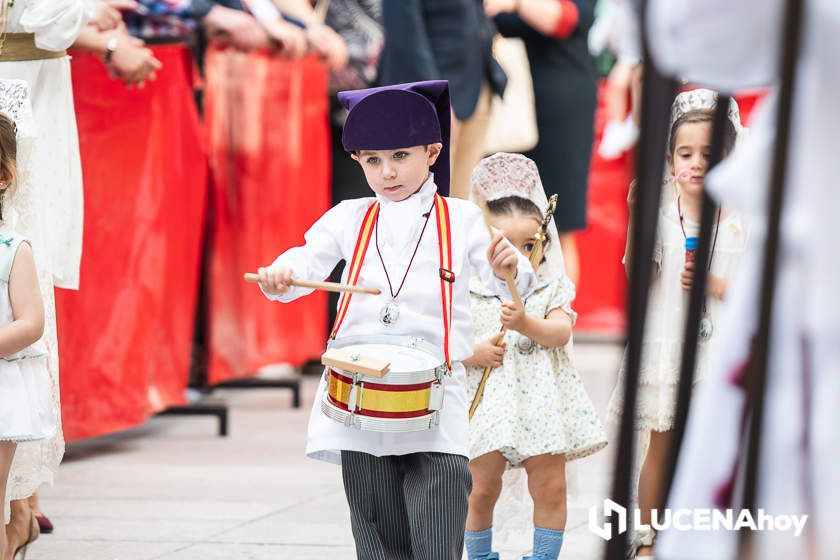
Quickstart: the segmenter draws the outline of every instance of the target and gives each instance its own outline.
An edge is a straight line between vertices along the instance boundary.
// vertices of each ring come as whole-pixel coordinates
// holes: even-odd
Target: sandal
[[[13,554],[13,559],[17,559],[18,554],[20,554],[20,560],[25,560],[28,546],[40,536],[40,529],[39,524],[34,513],[30,513],[30,519],[29,532],[26,541],[15,550]]]

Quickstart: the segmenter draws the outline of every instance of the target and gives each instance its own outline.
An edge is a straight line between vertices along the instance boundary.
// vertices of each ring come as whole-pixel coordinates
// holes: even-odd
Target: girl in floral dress
[[[524,311],[488,292],[478,281],[471,282],[471,308],[476,345],[473,357],[466,361],[469,395],[475,395],[485,367],[494,367],[470,426],[470,468],[473,479],[465,537],[469,560],[499,559],[498,554],[491,551],[493,510],[502,488],[502,475],[508,467],[525,469],[534,506],[534,545],[531,560],[552,560],[558,558],[566,522],[566,463],[594,453],[606,445],[605,433],[571,358],[569,347],[575,315],[570,305],[575,295],[575,286],[565,274],[556,231],[553,223],[539,259],[537,287],[523,299]],[[530,257],[547,202],[535,163],[522,155],[501,153],[485,158],[472,174],[472,199],[485,209],[490,224],[501,231],[523,254]],[[496,345],[502,325],[508,329],[501,347]]]

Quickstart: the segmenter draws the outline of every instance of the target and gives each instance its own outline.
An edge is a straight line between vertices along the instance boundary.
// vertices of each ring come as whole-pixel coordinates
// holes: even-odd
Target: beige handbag
[[[538,143],[538,135],[532,78],[524,42],[520,39],[497,36],[494,41],[494,57],[507,74],[508,80],[503,99],[497,96],[493,96],[490,121],[486,135],[484,153],[490,154],[502,151],[507,152],[520,152],[532,149]]]

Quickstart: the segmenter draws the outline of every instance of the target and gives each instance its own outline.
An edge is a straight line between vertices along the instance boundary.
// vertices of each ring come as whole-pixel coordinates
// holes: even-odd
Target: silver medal
[[[379,317],[381,323],[387,326],[389,326],[395,323],[399,315],[399,309],[395,301],[391,300],[380,310]]]
[[[713,324],[711,320],[708,316],[703,316],[700,321],[699,326],[699,335],[702,340],[706,341],[710,339],[713,333]]]
[[[519,335],[517,339],[516,344],[517,350],[521,353],[525,354],[529,354],[533,352],[535,348],[535,344],[533,340],[528,337],[523,335]]]

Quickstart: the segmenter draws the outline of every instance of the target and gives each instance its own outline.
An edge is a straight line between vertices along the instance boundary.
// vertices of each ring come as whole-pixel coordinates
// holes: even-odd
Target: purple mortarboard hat
[[[399,84],[382,87],[339,92],[338,99],[349,111],[343,130],[342,142],[345,150],[349,152],[364,150],[390,150],[440,142],[444,145],[435,164],[431,167],[439,192],[444,195],[449,194],[450,162],[450,103],[448,82],[443,80]]]

